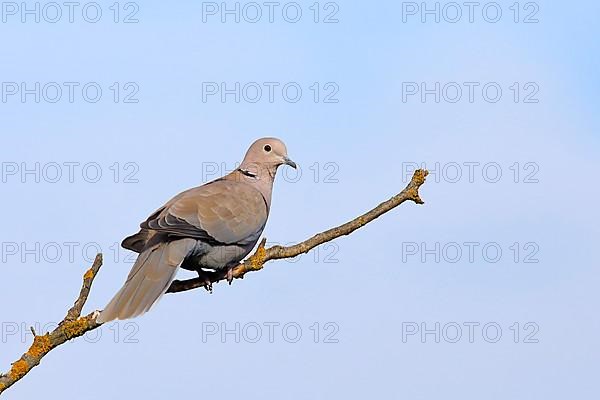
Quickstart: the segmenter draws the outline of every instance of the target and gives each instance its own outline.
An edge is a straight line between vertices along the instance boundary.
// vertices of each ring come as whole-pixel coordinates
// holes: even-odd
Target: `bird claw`
[[[233,275],[233,268],[229,268],[227,271],[227,273],[226,278],[229,285],[231,285],[234,278]]]
[[[210,293],[212,294],[213,292],[213,286],[212,284],[214,279],[212,279],[212,275],[208,272],[200,269],[200,270],[195,271],[198,273],[198,277],[201,279],[203,287]]]

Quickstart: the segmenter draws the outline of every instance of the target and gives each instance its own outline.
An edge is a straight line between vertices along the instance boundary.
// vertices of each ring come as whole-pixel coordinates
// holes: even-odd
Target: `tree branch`
[[[24,377],[31,369],[40,364],[42,358],[51,351],[69,340],[81,336],[87,332],[97,328],[102,325],[96,322],[96,318],[99,312],[95,311],[81,318],[82,310],[87,300],[92,284],[102,265],[102,255],[98,253],[91,268],[85,273],[79,295],[75,302],[57,328],[50,332],[43,335],[38,335],[32,330],[34,337],[33,343],[26,352],[12,366],[8,373],[0,375],[0,394]],[[401,192],[364,214],[344,224],[317,234],[301,243],[287,247],[278,245],[265,249],[266,239],[262,240],[254,254],[234,268],[233,274],[234,278],[242,279],[246,273],[261,270],[266,262],[277,259],[292,258],[307,252],[316,247],[337,238],[351,233],[408,200],[418,204],[424,204],[419,195],[419,190],[429,172],[425,170],[416,170],[409,184]],[[181,292],[205,286],[205,279],[195,278],[181,281],[174,280],[167,293]],[[226,278],[225,273],[214,273],[209,275],[211,282],[215,283]]]
[[[74,304],[60,323],[57,328],[50,332],[43,335],[37,335],[33,329],[34,340],[27,352],[22,355],[19,360],[13,363],[10,371],[6,374],[0,375],[0,394],[16,382],[23,378],[33,368],[38,365],[43,357],[55,348],[71,339],[78,337],[89,331],[94,329],[101,325],[95,321],[98,312],[97,311],[86,316],[80,317],[82,309],[88,297],[93,281],[102,265],[102,255],[98,254],[95,259],[91,268],[84,274],[82,287],[79,295]]]
[[[266,238],[263,238],[259,246],[253,255],[233,269],[233,278],[243,279],[244,275],[249,272],[261,270],[267,261],[285,258],[292,258],[307,252],[320,245],[342,236],[348,235],[409,199],[417,204],[423,204],[418,192],[420,187],[425,181],[428,171],[424,170],[416,170],[409,184],[401,192],[364,214],[342,225],[317,234],[310,238],[293,246],[287,247],[277,245],[269,248],[265,248]],[[200,277],[181,281],[177,280],[173,281],[166,293],[173,293],[185,291],[205,286],[206,281]],[[226,278],[225,272],[209,274],[207,275],[213,284]]]

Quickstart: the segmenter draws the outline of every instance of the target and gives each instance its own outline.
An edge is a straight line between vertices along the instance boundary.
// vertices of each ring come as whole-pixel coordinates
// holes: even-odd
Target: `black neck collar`
[[[257,176],[257,175],[247,170],[246,170],[239,168],[238,171],[239,171],[244,175],[249,177],[256,178]]]

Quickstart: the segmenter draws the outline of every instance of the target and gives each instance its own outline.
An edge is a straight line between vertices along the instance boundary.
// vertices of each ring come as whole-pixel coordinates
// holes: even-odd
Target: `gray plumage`
[[[269,214],[273,182],[278,167],[283,164],[297,167],[287,156],[286,146],[280,140],[273,138],[262,138],[252,144],[239,168],[224,177],[195,188],[180,193],[156,211],[140,225],[140,232],[123,240],[122,247],[140,253],[124,285],[100,314],[96,320],[102,323],[116,319],[126,319],[135,317],[148,311],[167,290],[180,267],[202,273],[202,269],[220,270],[225,269],[229,271],[251,252],[263,231]]]

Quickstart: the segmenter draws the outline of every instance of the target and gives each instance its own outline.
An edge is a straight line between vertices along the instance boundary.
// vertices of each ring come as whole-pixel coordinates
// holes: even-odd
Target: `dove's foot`
[[[227,270],[226,278],[228,282],[228,283],[230,286],[232,282],[234,277],[233,276],[233,267],[229,267]]]
[[[197,270],[198,276],[203,282],[204,287],[208,292],[212,294],[213,290],[212,280],[211,277],[211,273],[200,269],[201,270]]]

